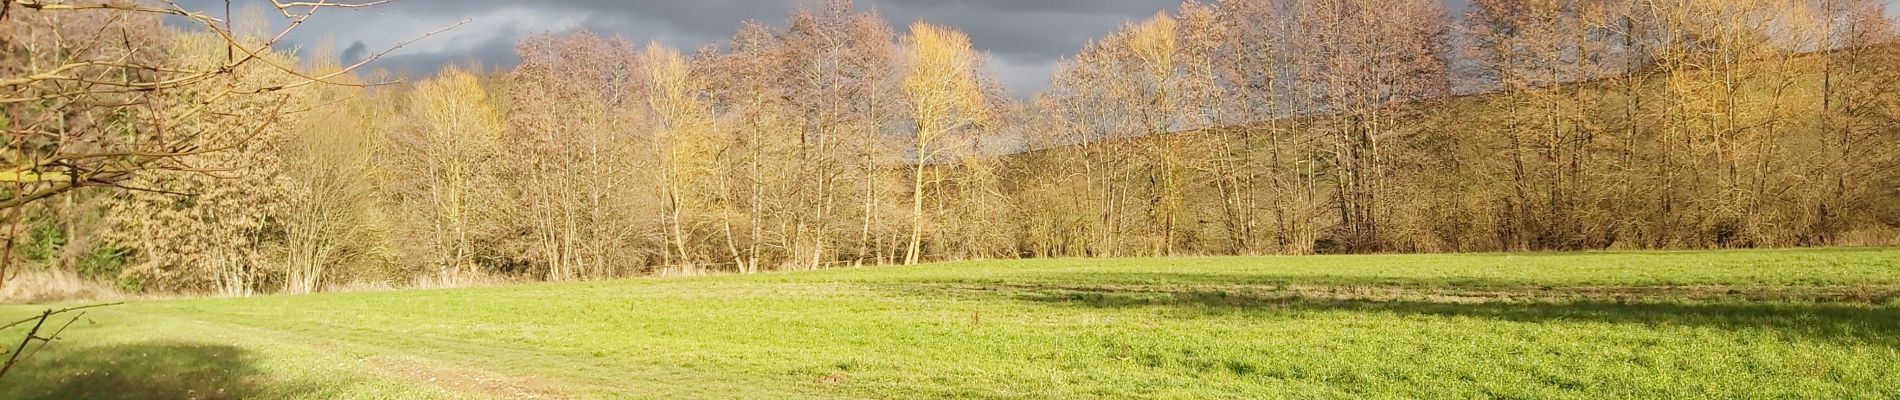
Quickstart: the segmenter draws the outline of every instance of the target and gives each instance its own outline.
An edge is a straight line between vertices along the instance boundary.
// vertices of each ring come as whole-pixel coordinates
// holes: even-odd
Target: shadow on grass
[[[1475,288],[1454,284],[1390,281],[1347,284],[1302,282],[1259,277],[1177,276],[1170,274],[1142,277],[1119,275],[1111,277],[1087,276],[1050,281],[1000,282],[910,283],[901,291],[1110,310],[1153,310],[1191,317],[1254,313],[1357,312],[1445,318],[1473,318],[1526,323],[1605,323],[1644,327],[1687,326],[1737,331],[1754,330],[1846,344],[1900,347],[1900,307],[1894,306],[1892,288],[1826,287],[1642,287],[1484,286]],[[1054,282],[1097,282],[1084,284]]]
[[[17,399],[236,399],[255,397],[258,389],[250,380],[259,375],[247,351],[232,346],[182,343],[135,344],[97,347],[67,347],[55,342],[43,352],[18,365],[0,380],[0,398]]]

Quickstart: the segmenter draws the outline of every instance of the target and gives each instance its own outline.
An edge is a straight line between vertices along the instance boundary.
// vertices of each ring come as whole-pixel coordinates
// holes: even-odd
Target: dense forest
[[[1186,4],[1093,41],[1060,66],[1046,92],[1026,95],[1007,92],[962,32],[921,22],[901,30],[846,0],[795,13],[780,23],[746,23],[724,44],[685,51],[582,32],[538,35],[517,43],[521,64],[503,72],[456,66],[410,80],[340,62],[326,46],[288,50],[266,17],[308,18],[283,6],[225,20],[176,9],[60,9],[61,1],[7,0],[0,14],[0,102],[5,109],[0,198],[8,233],[5,275],[25,270],[69,271],[133,291],[220,293],[308,292],[359,284],[450,285],[497,277],[562,281],[658,274],[740,273],[997,258],[1718,248],[1900,244],[1900,46],[1881,2],[1872,0],[1477,0],[1454,16],[1437,0],[1230,0]]]

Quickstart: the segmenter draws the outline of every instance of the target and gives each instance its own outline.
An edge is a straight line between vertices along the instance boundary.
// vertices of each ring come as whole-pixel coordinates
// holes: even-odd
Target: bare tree
[[[657,184],[643,171],[642,149],[654,142],[639,132],[645,108],[646,76],[627,67],[638,64],[631,43],[581,32],[558,36],[539,36],[523,40],[516,48],[523,61],[510,75],[509,89],[515,98],[532,100],[513,102],[508,117],[511,126],[508,142],[511,169],[518,176],[536,177],[510,181],[510,186],[523,202],[515,220],[528,230],[532,261],[545,267],[547,280],[596,279],[618,276],[623,269],[639,266],[646,252],[638,239],[655,226],[649,204],[658,204],[658,197],[646,194]]]
[[[125,127],[100,122],[106,114],[151,112],[153,95],[192,85],[221,80],[250,66],[282,72],[287,78],[241,85],[229,85],[190,104],[176,105],[172,124],[222,117],[203,111],[216,103],[244,96],[266,95],[312,85],[363,85],[340,78],[396,49],[452,27],[447,27],[398,44],[344,68],[318,75],[307,74],[268,55],[286,36],[323,10],[363,8],[382,3],[300,2],[272,1],[272,9],[288,22],[286,28],[255,40],[240,40],[230,21],[168,3],[163,6],[116,2],[57,2],[37,0],[11,0],[0,3],[1,41],[12,51],[32,55],[0,68],[0,104],[32,105],[27,107],[9,107],[11,143],[6,159],[9,169],[0,172],[0,181],[15,185],[0,201],[0,209],[9,209],[83,186],[109,186],[141,170],[191,169],[169,161],[177,157],[221,150],[235,144],[193,145],[196,134],[163,123],[138,131],[154,137],[125,133]],[[165,62],[158,53],[159,17],[170,16],[214,33],[226,46],[223,61],[187,66]],[[69,34],[36,35],[48,30],[62,30]],[[75,118],[93,121],[74,125]]]
[[[273,56],[273,49],[308,20],[328,10],[365,8],[386,2],[270,2],[271,12],[285,21],[285,27],[272,33],[256,23],[253,35],[241,35],[230,20],[167,2],[0,0],[0,45],[9,56],[0,62],[0,104],[6,104],[8,145],[0,154],[0,181],[0,212],[9,225],[17,226],[20,207],[83,187],[108,187],[126,190],[183,193],[165,189],[127,186],[123,182],[147,170],[215,174],[204,167],[178,161],[183,158],[239,148],[252,137],[239,135],[208,142],[203,138],[213,132],[203,126],[236,126],[235,115],[218,113],[225,104],[281,98],[285,92],[314,85],[366,86],[345,77],[396,49],[451,28],[447,27],[397,44],[349,66],[317,74],[303,73],[295,63]],[[208,31],[223,48],[221,59],[208,63],[183,63],[168,59],[162,51],[169,35],[159,19],[168,18]],[[170,91],[201,91],[217,87],[188,101],[165,101]],[[240,79],[234,75],[259,69],[280,73],[270,80]],[[279,114],[294,114],[306,110],[290,107]],[[12,264],[9,250],[0,270]],[[8,235],[8,249],[16,239]],[[281,122],[275,116],[264,121]]]
[[[915,166],[912,176],[912,217],[909,241],[904,264],[916,264],[923,259],[922,239],[925,222],[926,175],[947,149],[943,144],[975,125],[987,121],[991,112],[980,88],[977,73],[980,63],[965,34],[954,30],[924,23],[913,24],[903,43],[907,56],[907,73],[903,79],[902,88],[906,104],[915,127],[911,143]]]
[[[1445,43],[1450,25],[1440,2],[1428,0],[1384,1],[1354,0],[1302,1],[1293,8],[1299,24],[1295,36],[1300,94],[1307,97],[1316,111],[1330,114],[1328,141],[1334,190],[1334,204],[1340,221],[1334,232],[1346,250],[1360,252],[1381,251],[1385,246],[1379,219],[1391,205],[1381,202],[1388,185],[1386,146],[1409,131],[1397,121],[1398,108],[1415,101],[1446,95],[1450,92]]]
[[[285,202],[280,212],[284,233],[284,291],[290,293],[310,293],[318,291],[340,275],[336,269],[366,263],[373,251],[373,211],[376,186],[363,183],[374,181],[374,155],[380,142],[378,129],[387,125],[386,114],[380,111],[377,97],[363,88],[352,86],[324,86],[312,88],[315,103],[326,105],[301,116],[284,144]],[[308,62],[310,71],[321,74],[341,67],[323,45],[316,58]]]
[[[402,180],[398,193],[398,207],[413,220],[404,225],[413,232],[403,236],[416,260],[432,268],[440,279],[453,284],[479,269],[479,243],[491,237],[501,225],[501,212],[509,207],[500,192],[503,120],[475,75],[450,66],[432,79],[422,82],[407,98],[403,117],[389,133],[396,178]]]
[[[715,158],[723,144],[715,137],[711,111],[701,99],[703,83],[693,74],[686,61],[677,51],[651,43],[640,56],[640,63],[647,87],[647,106],[656,147],[662,153],[657,158],[662,164],[666,209],[663,214],[669,239],[677,258],[666,267],[679,268],[678,273],[699,273],[709,257],[699,250],[703,246],[698,234],[719,199],[708,193],[718,175]]]

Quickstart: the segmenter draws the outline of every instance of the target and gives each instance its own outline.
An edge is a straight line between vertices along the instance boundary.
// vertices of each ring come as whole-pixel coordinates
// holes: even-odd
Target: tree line
[[[898,31],[879,15],[838,0],[791,14],[782,24],[746,23],[729,41],[688,52],[582,32],[530,36],[516,44],[521,63],[505,72],[453,66],[411,84],[342,64],[320,46],[302,58],[272,48],[279,35],[228,23],[205,31],[166,30],[150,15],[128,18],[71,17],[12,3],[4,17],[5,76],[44,77],[50,63],[20,54],[138,56],[138,64],[86,64],[81,79],[6,80],[8,121],[53,121],[10,126],[11,199],[39,196],[10,206],[9,257],[153,291],[307,292],[354,283],[455,284],[493,275],[562,281],[654,274],[740,273],[1002,258],[1764,247],[1885,244],[1900,242],[1900,55],[1892,21],[1874,0],[1476,0],[1456,19],[1436,0],[1231,0],[1186,4],[1097,39],[1060,64],[1048,90],[1022,100],[1002,87],[966,36],[952,28],[919,23]],[[73,92],[73,85],[137,88],[204,70],[229,71],[157,90]],[[91,146],[109,163],[87,167],[45,162]],[[126,35],[130,23],[154,28]]]
[[[1091,45],[1059,71],[1050,90],[1037,99],[1033,160],[1024,179],[1025,247],[1035,255],[1305,254],[1317,252],[1407,252],[1707,248],[1890,243],[1900,215],[1895,169],[1894,28],[1878,1],[1696,1],[1594,0],[1472,1],[1462,19],[1447,18],[1438,1],[1305,1],[1231,0],[1209,5],[1187,3],[1179,12],[1129,26]]]

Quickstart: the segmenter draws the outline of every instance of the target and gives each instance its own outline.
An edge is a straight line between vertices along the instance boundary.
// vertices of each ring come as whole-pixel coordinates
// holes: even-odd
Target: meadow
[[[0,379],[0,398],[1364,398],[1895,398],[1900,389],[1900,248],[1725,251],[981,261],[788,273],[515,285],[481,288],[212,299],[139,300],[89,311],[48,346]],[[63,305],[8,305],[0,313],[10,321]],[[25,330],[13,327],[3,337],[15,341]]]

